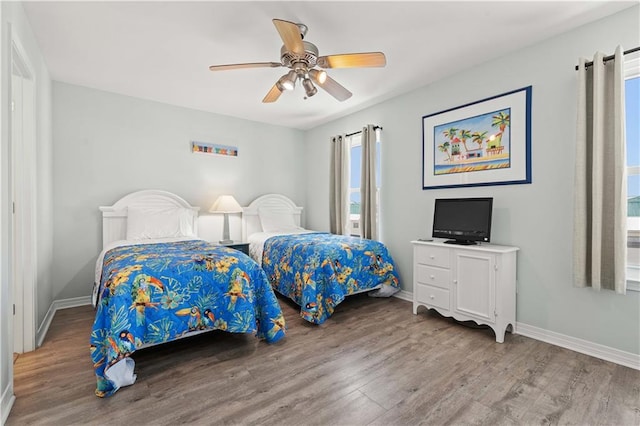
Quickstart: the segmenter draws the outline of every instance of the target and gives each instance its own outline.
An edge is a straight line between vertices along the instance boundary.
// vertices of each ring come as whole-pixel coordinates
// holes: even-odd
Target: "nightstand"
[[[249,243],[247,242],[232,242],[234,243],[224,244],[219,244],[219,245],[235,249],[244,253],[249,256]]]

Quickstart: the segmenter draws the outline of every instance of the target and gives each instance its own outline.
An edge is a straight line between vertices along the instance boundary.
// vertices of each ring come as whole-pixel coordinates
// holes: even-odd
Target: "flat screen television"
[[[465,198],[435,199],[432,237],[437,238],[445,238],[449,239],[444,243],[467,245],[477,244],[478,241],[485,242],[490,242],[492,215],[492,208],[493,198],[487,197],[485,198]]]

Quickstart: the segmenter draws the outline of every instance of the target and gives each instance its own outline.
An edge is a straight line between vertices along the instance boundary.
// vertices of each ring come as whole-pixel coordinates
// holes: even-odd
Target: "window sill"
[[[629,291],[633,291],[640,292],[640,282],[638,281],[627,280],[627,290]]]

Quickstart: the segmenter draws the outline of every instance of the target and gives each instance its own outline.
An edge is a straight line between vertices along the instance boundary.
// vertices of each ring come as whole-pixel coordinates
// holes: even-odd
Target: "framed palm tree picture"
[[[432,114],[423,116],[423,189],[429,189],[491,185],[522,184],[531,183],[531,98],[532,86],[524,88]]]

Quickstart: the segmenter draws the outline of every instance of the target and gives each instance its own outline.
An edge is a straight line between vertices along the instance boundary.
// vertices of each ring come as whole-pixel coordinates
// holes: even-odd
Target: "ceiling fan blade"
[[[319,57],[316,64],[322,68],[341,68],[364,67],[384,67],[386,64],[386,58],[383,52],[368,52],[364,53],[341,54],[324,56]]]
[[[262,101],[264,103],[271,103],[276,101],[280,96],[282,92],[277,86],[278,85],[274,85],[267,94]]]
[[[316,84],[319,86],[339,101],[341,102],[349,99],[352,95],[352,93],[344,87],[327,75],[325,81],[322,83],[316,81]]]
[[[300,30],[297,24],[288,21],[277,19],[273,19],[273,22],[282,39],[286,49],[299,55],[303,55],[305,51]]]
[[[208,68],[212,71],[218,71],[238,69],[247,68],[256,68],[269,67],[274,68],[284,66],[280,63],[276,62],[262,62],[258,63],[249,63],[237,64],[217,65],[213,65]]]

